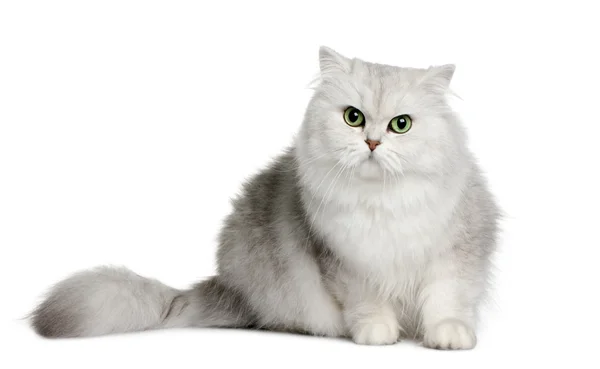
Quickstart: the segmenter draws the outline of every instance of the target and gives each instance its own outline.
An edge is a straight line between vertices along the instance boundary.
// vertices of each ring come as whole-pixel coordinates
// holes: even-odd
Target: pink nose
[[[368,139],[365,141],[369,147],[371,151],[374,151],[377,146],[382,142]]]

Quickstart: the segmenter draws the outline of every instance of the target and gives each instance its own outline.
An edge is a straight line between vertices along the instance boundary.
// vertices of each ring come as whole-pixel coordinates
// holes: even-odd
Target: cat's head
[[[413,174],[430,176],[450,170],[453,162],[459,156],[464,144],[462,130],[447,101],[448,89],[455,69],[454,65],[435,66],[427,69],[405,68],[366,62],[359,59],[349,59],[326,47],[321,47],[319,52],[320,66],[320,82],[308,107],[298,143],[298,154],[302,162],[334,166],[339,170],[344,168],[355,176],[367,180],[381,180],[386,172],[392,179]]]

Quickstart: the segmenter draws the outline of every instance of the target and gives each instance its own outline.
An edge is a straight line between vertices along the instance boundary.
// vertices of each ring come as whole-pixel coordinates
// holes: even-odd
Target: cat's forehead
[[[411,88],[423,71],[418,69],[408,68],[402,68],[393,66],[370,63],[357,60],[353,64],[352,76],[361,97],[361,104],[366,113],[385,116],[399,114],[398,110],[401,106],[407,95],[411,93]]]

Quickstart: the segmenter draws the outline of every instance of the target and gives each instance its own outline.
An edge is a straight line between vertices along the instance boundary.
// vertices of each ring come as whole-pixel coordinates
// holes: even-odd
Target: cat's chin
[[[383,177],[383,169],[381,165],[374,158],[370,158],[363,161],[359,166],[357,172],[357,177],[363,180],[374,181],[380,181]]]

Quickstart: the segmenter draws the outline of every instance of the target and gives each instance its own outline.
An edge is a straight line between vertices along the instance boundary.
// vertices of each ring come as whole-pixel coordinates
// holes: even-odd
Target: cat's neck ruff
[[[383,178],[379,181],[360,179],[352,175],[352,170],[335,174],[329,164],[312,163],[308,168],[299,168],[299,175],[302,185],[302,198],[312,229],[325,239],[327,246],[343,259],[372,277],[379,275],[383,279],[397,278],[400,273],[414,273],[432,257],[451,246],[447,240],[451,239],[447,230],[466,182],[466,172],[457,171],[451,175],[437,176],[407,175],[400,178]]]

